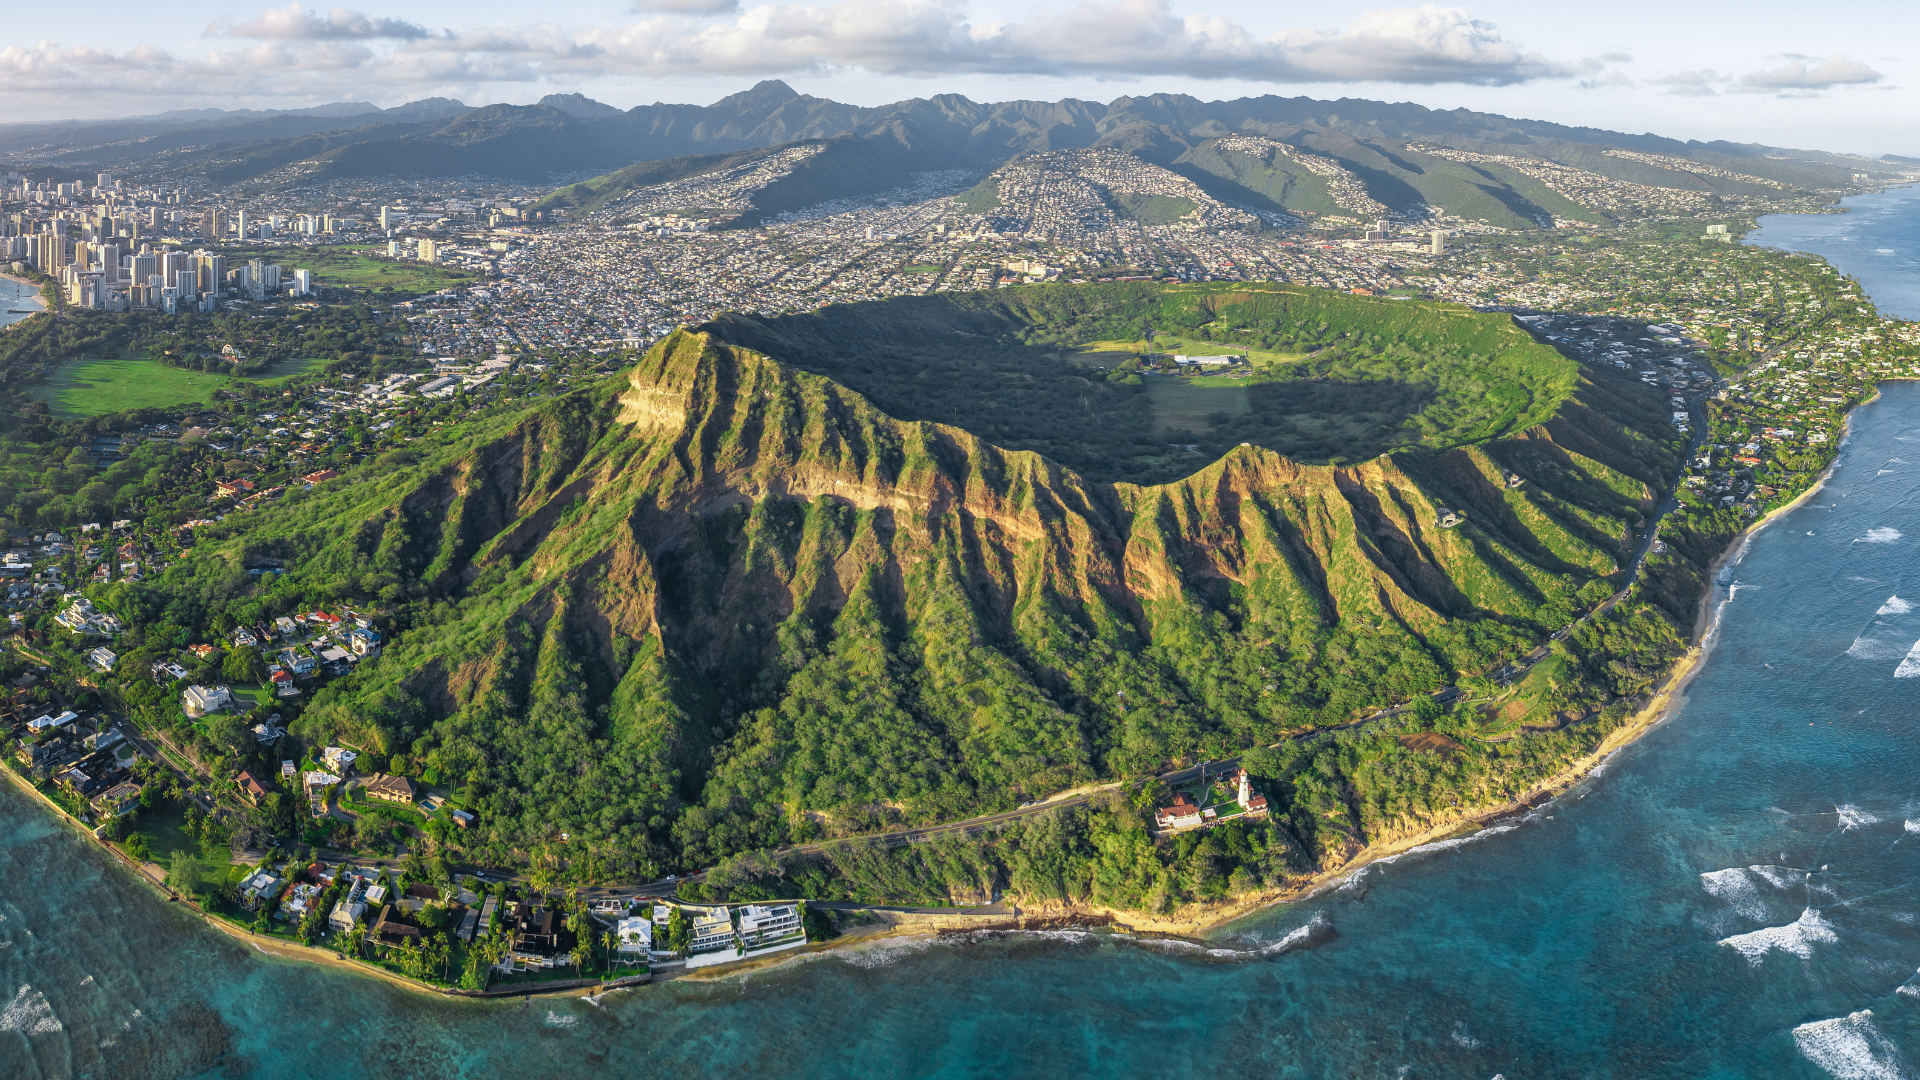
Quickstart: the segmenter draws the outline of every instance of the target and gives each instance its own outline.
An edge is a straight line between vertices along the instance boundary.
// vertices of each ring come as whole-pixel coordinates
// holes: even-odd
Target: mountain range
[[[1903,162],[1749,144],[1688,141],[1403,103],[1266,96],[1215,102],[1172,93],[1118,98],[1108,103],[1078,100],[983,103],[948,94],[865,108],[798,93],[776,80],[705,106],[659,103],[622,110],[575,94],[549,96],[537,104],[470,107],[447,99],[429,99],[385,110],[354,102],[286,112],[186,112],[124,120],[0,125],[0,153],[38,165],[107,167],[141,161],[231,184],[276,182],[296,163],[299,178],[492,176],[535,184],[693,156],[707,159],[654,171],[683,176],[734,155],[823,139],[834,152],[812,166],[810,193],[825,198],[880,190],[932,169],[970,169],[983,175],[1024,154],[1071,149],[1113,148],[1182,174],[1225,201],[1261,208],[1338,212],[1326,179],[1296,155],[1333,161],[1387,211],[1422,203],[1509,225],[1544,225],[1556,216],[1579,216],[1575,205],[1510,165],[1515,158],[1639,185],[1723,196],[1803,189],[1843,190],[1861,176],[1891,180],[1907,167]],[[1292,149],[1280,153],[1222,148],[1221,138],[1237,135]]]

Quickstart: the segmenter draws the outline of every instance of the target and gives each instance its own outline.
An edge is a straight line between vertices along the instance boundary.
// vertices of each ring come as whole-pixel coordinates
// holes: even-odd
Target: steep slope
[[[653,870],[892,817],[932,821],[1107,775],[1134,774],[1349,718],[1509,657],[1613,589],[1614,560],[1672,455],[1609,414],[1640,407],[1582,379],[1514,435],[1435,454],[1395,454],[1348,466],[1306,466],[1259,447],[1242,447],[1176,482],[1152,487],[1092,482],[1036,453],[1008,451],[954,426],[893,418],[847,387],[726,341],[718,328],[678,332],[652,349],[617,386],[571,395],[415,465],[355,477],[210,536],[169,589],[225,589],[250,558],[279,557],[294,568],[278,595],[415,598],[387,655],[317,695],[296,726],[307,739],[346,737],[463,785],[486,823],[474,842],[503,854],[563,833]],[[1466,524],[1444,528],[1441,507],[1466,511]]]

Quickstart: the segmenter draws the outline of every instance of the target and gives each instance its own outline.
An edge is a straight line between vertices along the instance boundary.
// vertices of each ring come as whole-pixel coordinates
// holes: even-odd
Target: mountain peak
[[[589,98],[577,92],[568,94],[549,94],[540,99],[538,104],[550,107],[582,119],[597,119],[621,114],[623,110]]]

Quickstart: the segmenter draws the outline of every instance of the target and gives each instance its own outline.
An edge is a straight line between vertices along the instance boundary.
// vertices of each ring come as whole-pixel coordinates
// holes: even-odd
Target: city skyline
[[[1158,0],[1023,9],[989,0],[969,4],[860,0],[820,5],[736,5],[723,0],[656,0],[588,6],[553,22],[529,23],[523,9],[491,2],[458,6],[424,0],[359,9],[293,5],[248,9],[189,0],[162,26],[138,20],[101,21],[47,6],[23,12],[0,43],[0,76],[12,91],[8,121],[141,115],[177,108],[299,108],[345,100],[389,106],[428,96],[455,96],[470,104],[530,103],[551,92],[579,92],[624,109],[658,100],[703,104],[764,78],[781,78],[803,93],[864,105],[952,92],[983,100],[1117,97],[1162,92],[1214,99],[1263,94],[1377,98],[1628,131],[1881,154],[1920,151],[1905,60],[1884,50],[1916,17],[1891,5],[1869,5],[1843,29],[1774,3],[1751,7],[1737,23],[1717,13],[1613,4],[1604,11],[1550,12],[1499,1],[1471,6],[1262,10],[1232,2],[1184,5]]]

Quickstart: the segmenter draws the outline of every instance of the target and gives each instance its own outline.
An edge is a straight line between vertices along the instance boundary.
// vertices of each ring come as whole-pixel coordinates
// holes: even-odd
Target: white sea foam
[[[1767,914],[1766,906],[1751,874],[1745,869],[1737,867],[1702,873],[1700,877],[1703,889],[1711,896],[1730,906],[1741,915],[1755,919],[1764,919]]]
[[[1912,609],[1911,603],[1895,595],[1890,597],[1876,612],[1877,615],[1899,615],[1909,613]]]
[[[1902,534],[1896,529],[1889,527],[1877,527],[1870,530],[1856,542],[1860,542],[1880,544],[1892,543],[1902,538]]]
[[[44,994],[27,985],[22,985],[13,999],[0,1013],[0,1032],[15,1031],[28,1035],[51,1034],[63,1031],[63,1024],[55,1015]]]
[[[1849,830],[1879,823],[1881,819],[1875,815],[1851,804],[1836,806],[1835,811],[1842,830]]]
[[[1464,1021],[1456,1021],[1450,1037],[1455,1044],[1464,1048],[1477,1048],[1483,1045],[1481,1041],[1475,1038],[1467,1031]]]
[[[1383,864],[1390,864],[1406,857],[1450,850],[1470,844],[1479,840],[1513,831],[1517,826],[1509,824],[1502,824],[1488,827],[1468,836],[1457,837],[1421,845],[1400,853],[1380,858],[1376,861]]]
[[[1899,678],[1907,678],[1920,676],[1920,641],[1916,641],[1906,654],[1895,670],[1894,677]]]
[[[1750,872],[1760,877],[1776,888],[1787,888],[1801,884],[1806,880],[1806,872],[1788,867],[1762,864],[1748,867]]]
[[[1838,938],[1830,923],[1823,919],[1818,911],[1809,906],[1794,923],[1776,927],[1769,927],[1721,939],[1718,944],[1732,948],[1744,955],[1752,965],[1759,965],[1769,952],[1776,949],[1804,959],[1810,957],[1814,943],[1834,943]]]
[[[565,1015],[549,1010],[543,1021],[549,1026],[559,1028],[571,1028],[579,1024],[579,1017],[575,1015]]]
[[[1920,834],[1920,820],[1909,819],[1904,822],[1904,828],[1907,833]]]
[[[1916,983],[1916,979],[1920,979],[1920,972],[1917,972],[1915,977],[1910,978],[1898,987],[1895,992],[1902,995],[1912,997],[1920,997],[1920,983]]]
[[[1897,1048],[1872,1024],[1872,1010],[1861,1010],[1845,1017],[1807,1023],[1795,1028],[1793,1034],[1797,1047],[1803,1056],[1838,1080],[1903,1080],[1905,1074]]]

